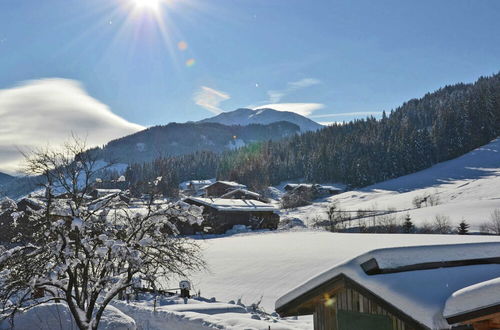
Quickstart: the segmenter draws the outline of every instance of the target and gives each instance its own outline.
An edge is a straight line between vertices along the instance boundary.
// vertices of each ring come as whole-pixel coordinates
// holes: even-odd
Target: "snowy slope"
[[[488,221],[493,210],[500,207],[500,142],[500,138],[486,145],[470,152],[458,158],[438,164],[428,169],[361,189],[347,192],[289,212],[283,212],[284,216],[300,218],[309,223],[316,217],[325,217],[326,207],[333,201],[337,201],[342,209],[349,210],[368,209],[385,210],[392,208],[400,210],[407,210],[415,224],[431,223],[436,215],[448,216],[455,227],[463,218],[471,225],[471,230],[478,230],[481,224]],[[429,195],[438,196],[439,205],[417,208],[411,203],[416,196]],[[400,215],[408,213],[404,211]]]
[[[273,312],[276,299],[298,285],[341,262],[355,257],[370,250],[389,247],[495,241],[499,243],[500,237],[492,236],[427,235],[383,234],[344,234],[314,231],[277,231],[245,234],[200,240],[209,269],[207,272],[192,274],[191,279],[195,291],[200,290],[203,297],[214,297],[219,301],[225,302],[240,298],[247,306],[262,299],[261,306],[268,312]],[[174,280],[171,285],[178,284]]]
[[[272,109],[267,109],[267,108],[255,110],[245,108],[241,108],[230,112],[225,112],[213,117],[202,120],[199,122],[213,122],[228,125],[241,125],[243,126],[251,124],[268,124],[281,121],[287,121],[295,124],[299,126],[302,132],[309,131],[314,131],[323,127],[323,126],[307,118],[293,112],[283,111],[279,111]]]

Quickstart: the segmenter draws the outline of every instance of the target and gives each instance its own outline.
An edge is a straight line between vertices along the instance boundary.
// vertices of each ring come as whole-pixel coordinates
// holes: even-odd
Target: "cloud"
[[[273,104],[268,104],[260,106],[254,108],[254,110],[260,109],[269,108],[279,111],[285,111],[294,112],[303,116],[308,116],[315,111],[324,108],[324,105],[319,103],[277,103]]]
[[[357,116],[371,116],[380,115],[383,113],[381,112],[348,112],[346,113],[334,113],[330,114],[314,115],[310,116],[310,118],[325,118],[338,117]]]
[[[36,147],[51,145],[55,146],[67,141],[71,134],[86,139],[88,146],[94,146],[101,145],[113,139],[133,133],[143,129],[144,127],[127,121],[112,112],[109,107],[90,96],[77,81],[57,78],[50,78],[25,82],[13,88],[0,90],[0,154],[0,169],[12,173],[18,171],[22,160],[19,150],[28,151]]]
[[[220,91],[205,86],[201,86],[201,87],[194,95],[193,99],[196,104],[206,109],[215,114],[219,114],[223,112],[219,107],[220,103],[226,100],[230,99],[230,95]]]
[[[298,90],[309,87],[315,85],[322,83],[320,80],[313,78],[305,78],[300,80],[293,82],[288,83],[286,88],[281,90],[269,90],[267,93],[269,97],[269,103],[278,103],[287,95]]]

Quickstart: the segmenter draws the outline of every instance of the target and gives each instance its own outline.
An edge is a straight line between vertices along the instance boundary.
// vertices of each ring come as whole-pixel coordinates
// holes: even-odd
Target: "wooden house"
[[[403,330],[426,329],[481,329],[459,314],[446,315],[445,307],[447,300],[459,290],[468,286],[500,277],[500,242],[493,243],[478,243],[390,248],[371,251],[338,265],[297,287],[277,300],[275,309],[282,317],[313,314],[314,330]],[[471,315],[477,319],[488,317],[495,322],[499,312],[497,304],[486,316],[477,314]],[[465,300],[461,303],[474,310],[480,298]],[[496,294],[496,304],[500,301]]]
[[[477,330],[496,329],[500,329],[500,276],[498,278],[478,283],[461,289],[453,293],[446,302],[443,314],[449,324],[458,324],[471,327]]]
[[[179,188],[185,195],[194,196],[200,196],[204,194],[204,192],[203,188],[214,183],[216,179],[207,179],[205,180],[191,180],[183,182],[179,184]]]
[[[279,222],[279,216],[276,212],[277,210],[274,206],[259,201],[251,200],[212,198],[203,198],[189,197],[183,201],[187,203],[203,207],[203,213],[204,221],[201,228],[193,228],[193,232],[200,231],[215,233],[223,233],[237,225],[249,226],[253,229],[276,229]],[[187,228],[183,228],[184,234],[190,234]]]
[[[268,202],[268,199],[267,199],[260,194],[246,189],[239,188],[239,189],[232,190],[221,196],[221,198],[228,199],[234,199],[253,200],[260,201],[266,203]]]
[[[220,197],[229,192],[236,189],[244,189],[248,188],[245,185],[230,181],[216,181],[216,182],[204,187],[205,195],[205,197]]]
[[[304,184],[306,183],[298,184],[294,184],[290,183],[290,184],[285,185],[284,190],[290,193],[309,193],[315,198],[335,195],[343,192],[343,189],[333,186],[329,185],[311,184]]]

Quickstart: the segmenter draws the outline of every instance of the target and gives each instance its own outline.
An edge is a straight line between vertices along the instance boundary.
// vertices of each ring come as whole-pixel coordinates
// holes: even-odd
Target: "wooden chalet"
[[[500,277],[500,242],[494,243],[479,243],[391,248],[375,250],[338,265],[301,285],[280,298],[276,303],[276,311],[283,317],[313,314],[314,330],[403,330],[426,329],[495,329],[481,326],[497,326],[500,302],[499,290],[492,302],[476,294],[474,299],[462,299],[459,305],[467,307],[447,315],[445,307],[457,291],[472,285]],[[500,279],[498,283],[497,291],[500,286]]]
[[[213,198],[203,198],[189,197],[183,201],[187,203],[204,207],[203,211],[204,221],[201,228],[192,228],[194,232],[200,231],[214,233],[223,233],[237,225],[249,226],[253,229],[276,229],[279,222],[279,216],[276,212],[277,210],[274,206],[259,201],[251,200]],[[184,234],[190,234],[187,228],[183,228]]]
[[[230,181],[217,181],[203,188],[205,192],[205,197],[220,197],[229,192],[233,190],[240,189],[244,189],[248,188],[245,185]]]
[[[179,189],[183,191],[185,195],[199,196],[203,194],[204,194],[203,188],[214,183],[216,179],[208,179],[206,180],[192,180],[183,182],[179,185]]]
[[[239,189],[232,190],[221,196],[221,198],[228,199],[234,199],[253,200],[260,201],[265,203],[269,202],[268,199],[267,199],[260,194],[246,189],[239,188]]]
[[[448,323],[453,324],[460,324],[466,326],[472,327],[477,330],[496,329],[500,329],[500,276],[498,278],[475,284],[457,291],[450,296],[446,302],[445,308],[443,313]]]
[[[287,192],[293,193],[298,192],[298,193],[309,192],[315,197],[330,196],[338,194],[344,191],[343,189],[333,186],[329,185],[311,184],[304,184],[306,183],[298,184],[294,184],[290,183],[285,186],[284,189]]]

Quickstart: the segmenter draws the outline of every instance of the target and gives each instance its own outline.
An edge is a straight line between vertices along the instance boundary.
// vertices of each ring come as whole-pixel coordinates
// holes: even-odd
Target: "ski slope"
[[[500,206],[500,151],[500,139],[496,139],[490,143],[474,150],[458,158],[438,164],[422,171],[373,185],[365,188],[347,192],[325,199],[318,201],[312,205],[299,208],[295,210],[282,212],[282,217],[297,217],[310,225],[315,218],[326,218],[325,210],[331,202],[337,201],[341,209],[355,211],[361,209],[367,209],[386,210],[392,208],[402,210],[401,216],[409,213],[414,223],[420,225],[427,223],[431,223],[436,215],[442,215],[450,218],[451,224],[455,227],[463,219],[471,225],[470,231],[479,231],[481,224],[489,221],[491,212]],[[438,205],[419,208],[415,208],[412,202],[415,196],[434,195],[440,200]]]

